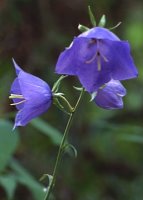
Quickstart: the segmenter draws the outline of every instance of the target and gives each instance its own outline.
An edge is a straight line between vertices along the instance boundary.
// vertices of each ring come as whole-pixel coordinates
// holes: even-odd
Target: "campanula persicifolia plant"
[[[102,17],[97,27],[96,22],[89,6],[89,15],[93,28],[90,29],[82,25],[79,25],[79,30],[83,32],[73,39],[73,40],[69,47],[64,50],[59,56],[55,69],[56,73],[61,75],[52,88],[44,81],[37,77],[23,71],[16,63],[13,58],[13,63],[15,68],[17,77],[12,84],[9,98],[14,102],[10,105],[15,105],[18,111],[15,120],[14,129],[18,126],[25,126],[29,121],[47,111],[52,104],[54,104],[68,115],[69,117],[67,124],[63,133],[63,137],[60,145],[52,175],[47,174],[43,175],[42,179],[48,176],[49,183],[45,190],[45,196],[44,200],[50,199],[50,196],[54,187],[57,175],[57,172],[61,159],[63,153],[68,146],[76,152],[75,148],[67,142],[67,136],[70,129],[72,120],[84,93],[88,92],[91,97],[90,103],[92,100],[98,106],[104,109],[119,109],[123,108],[123,98],[126,94],[126,90],[120,81],[137,77],[138,73],[130,53],[130,46],[128,42],[120,40],[115,34],[106,28],[102,27],[105,25],[105,16]],[[75,105],[73,107],[62,92],[60,92],[60,85],[64,78],[71,76],[77,76],[81,84],[81,88],[73,87],[80,92],[79,97]]]

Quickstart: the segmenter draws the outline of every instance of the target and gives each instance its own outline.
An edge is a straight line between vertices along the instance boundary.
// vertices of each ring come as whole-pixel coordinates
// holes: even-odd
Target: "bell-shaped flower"
[[[99,107],[110,110],[115,109],[122,109],[123,107],[123,102],[122,97],[126,95],[126,90],[120,82],[120,81],[111,80],[111,81],[106,84],[102,87],[97,90],[95,99],[94,100],[94,101]]]
[[[50,88],[48,84],[44,81],[37,77],[25,72],[18,66],[14,60],[13,59],[13,63],[16,71],[17,77],[12,84],[9,98],[13,100],[13,103],[10,105],[15,105],[18,110],[15,120],[14,128],[18,126],[24,126],[30,121],[34,118],[40,115],[46,111],[47,111],[50,106],[51,106],[52,100],[52,93]]]
[[[75,37],[71,45],[62,52],[59,57],[58,61],[56,65],[56,73],[61,74],[74,75],[78,77],[81,83],[86,90],[91,93],[97,90],[99,87],[108,82],[112,79],[117,80],[123,80],[132,78],[136,77],[138,73],[132,58],[130,54],[130,47],[128,41],[121,41],[117,36],[107,29],[99,27],[95,27],[81,34],[77,37]]]

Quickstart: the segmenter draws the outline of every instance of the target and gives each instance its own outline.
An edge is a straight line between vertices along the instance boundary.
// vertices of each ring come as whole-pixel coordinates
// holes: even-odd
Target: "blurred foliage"
[[[54,72],[54,67],[59,54],[64,48],[70,44],[74,36],[80,34],[77,28],[80,23],[88,27],[91,27],[86,6],[91,5],[98,22],[103,14],[106,14],[107,22],[107,27],[114,27],[119,21],[123,21],[121,25],[113,31],[124,40],[129,40],[131,47],[131,52],[139,71],[139,75],[138,79],[123,82],[128,91],[127,95],[124,99],[124,109],[116,111],[108,111],[100,109],[93,103],[89,103],[90,97],[86,93],[76,116],[71,130],[69,136],[69,141],[78,149],[78,155],[76,159],[68,153],[64,155],[59,171],[55,192],[55,200],[124,200],[128,199],[133,200],[143,200],[143,125],[142,121],[143,105],[143,94],[142,90],[143,80],[143,58],[142,54],[143,50],[143,13],[143,4],[142,0],[132,1],[134,0],[102,0],[98,1],[90,0],[78,0],[74,1],[60,0],[0,0],[0,97],[1,95],[0,120],[0,200],[38,200],[42,199],[44,192],[43,188],[47,185],[47,181],[40,183],[39,178],[46,173],[51,174],[54,164],[61,136],[67,120],[66,116],[54,106],[39,119],[33,120],[30,124],[23,128],[19,128],[13,132],[12,128],[14,120],[15,108],[10,107],[8,98],[10,86],[15,76],[11,58],[14,57],[16,61],[24,70],[38,76],[48,82],[52,86],[55,81],[58,77]],[[63,81],[62,89],[67,95],[73,105],[78,97],[78,92],[74,90],[72,86],[81,86],[76,78],[72,77]]]

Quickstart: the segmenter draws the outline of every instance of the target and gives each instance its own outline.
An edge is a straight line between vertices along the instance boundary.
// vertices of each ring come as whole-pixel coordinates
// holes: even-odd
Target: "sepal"
[[[83,25],[79,24],[78,26],[78,30],[82,31],[80,32],[85,32],[89,30],[89,28]]]
[[[63,75],[61,76],[60,76],[58,80],[54,83],[52,90],[52,92],[56,93],[57,92],[58,92],[60,85],[63,79],[67,77],[69,75]]]
[[[59,98],[54,98],[53,104],[57,106],[57,108],[60,108],[58,109],[69,115],[70,113],[66,111],[64,107],[60,102],[58,99]]]
[[[122,22],[118,22],[114,27],[109,28],[109,30],[111,30],[115,29],[120,26]]]
[[[91,95],[90,103],[91,102],[95,99],[95,98],[97,94],[97,92],[93,92]]]
[[[101,27],[105,27],[106,23],[106,16],[104,15],[103,14],[99,22],[98,26]]]
[[[95,26],[96,28],[96,21],[93,13],[90,6],[88,6],[88,14],[89,12],[90,21],[94,28]]]
[[[55,105],[59,108],[61,108],[59,109],[68,114],[69,114],[73,112],[74,112],[74,108],[71,106],[69,102],[66,98],[63,93],[53,93],[53,97]]]

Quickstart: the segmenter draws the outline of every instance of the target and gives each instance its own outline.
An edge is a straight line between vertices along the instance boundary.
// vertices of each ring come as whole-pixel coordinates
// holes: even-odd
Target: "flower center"
[[[97,41],[97,48],[96,52],[91,59],[87,60],[85,63],[89,64],[93,62],[93,61],[97,59],[97,70],[100,71],[101,71],[101,58],[106,62],[108,62],[108,59],[102,54],[101,53],[99,50],[99,41]]]
[[[9,104],[13,106],[14,105],[18,105],[23,103],[27,100],[25,100],[23,95],[13,94],[12,93],[9,97],[9,99],[19,99],[20,100],[21,98],[21,101],[19,101],[11,104]]]

